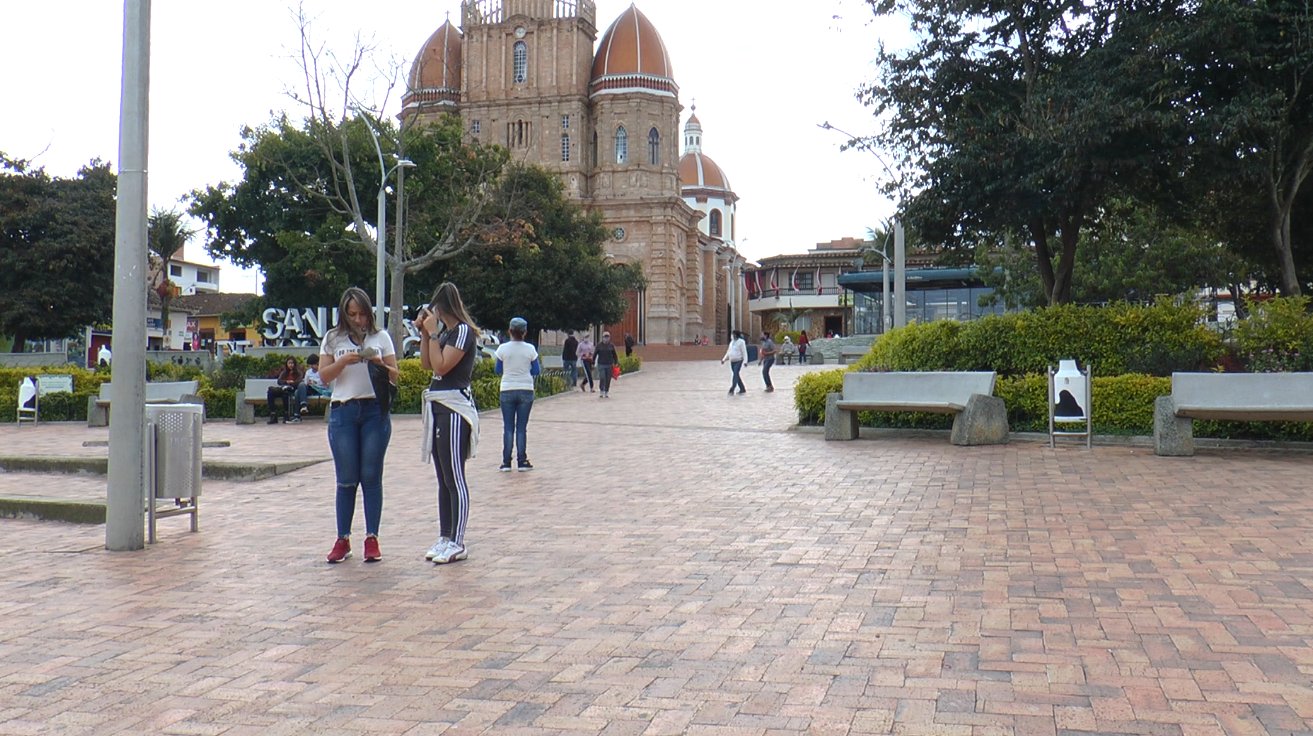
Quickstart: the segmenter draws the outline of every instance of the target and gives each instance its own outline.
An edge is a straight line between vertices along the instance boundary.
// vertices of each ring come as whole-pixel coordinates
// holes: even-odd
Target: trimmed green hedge
[[[1101,307],[1070,305],[1055,306],[1029,312],[988,316],[972,322],[939,321],[913,324],[889,332],[876,341],[871,351],[853,366],[858,370],[953,370],[958,371],[991,370],[1005,376],[1041,373],[1062,358],[1074,358],[1105,376],[1132,373],[1167,375],[1174,371],[1206,370],[1216,365],[1225,352],[1221,337],[1202,322],[1203,312],[1194,305],[1163,300],[1149,307],[1119,303]]]
[[[181,366],[169,363],[148,364],[148,379],[154,381],[199,380],[199,393],[205,404],[206,417],[212,419],[233,418],[235,414],[235,394],[242,389],[246,378],[264,378],[276,374],[288,355],[271,354],[258,358],[242,355],[231,355],[208,377],[197,366]],[[27,368],[0,368],[0,416],[4,421],[15,422],[17,414],[17,389],[23,377],[42,373],[73,375],[74,392],[47,394],[41,398],[41,421],[87,421],[87,397],[98,395],[101,384],[110,380],[109,370],[93,371],[71,365]],[[399,396],[394,412],[400,414],[415,414],[419,412],[422,394],[429,384],[429,372],[421,367],[419,358],[399,360]],[[500,406],[500,377],[495,374],[491,360],[476,361],[472,387],[476,403],[482,410]],[[568,388],[559,370],[547,370],[537,381],[536,395],[542,397],[564,392]],[[642,366],[638,356],[620,357],[622,372],[633,372]],[[265,415],[263,405],[255,407],[258,415]]]

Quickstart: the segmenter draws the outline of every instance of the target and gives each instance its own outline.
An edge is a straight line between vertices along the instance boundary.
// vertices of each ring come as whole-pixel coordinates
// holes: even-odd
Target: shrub
[[[1150,307],[1118,303],[1103,307],[1063,305],[1028,312],[988,316],[970,323],[943,321],[912,325],[890,331],[875,342],[871,352],[854,365],[858,370],[992,370],[1004,375],[1040,374],[1063,358],[1076,358],[1083,365],[1091,365],[1104,376],[1136,371],[1165,376],[1176,370],[1196,370],[1213,366],[1223,355],[1222,339],[1202,323],[1202,310],[1192,304],[1162,300]]]
[[[823,423],[826,398],[827,393],[842,391],[842,378],[846,369],[834,369],[808,373],[801,376],[795,385],[794,402],[799,424],[812,425]]]
[[[1233,333],[1237,352],[1250,370],[1256,372],[1313,371],[1313,316],[1308,312],[1310,301],[1307,296],[1294,297],[1279,297],[1251,304],[1251,317],[1237,323]]]

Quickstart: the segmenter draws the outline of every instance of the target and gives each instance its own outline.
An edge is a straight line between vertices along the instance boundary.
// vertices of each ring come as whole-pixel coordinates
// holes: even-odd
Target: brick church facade
[[[507,147],[515,159],[540,165],[558,174],[568,195],[601,214],[613,237],[605,249],[616,261],[641,264],[647,288],[630,296],[630,306],[621,324],[608,326],[617,337],[626,332],[648,344],[677,344],[708,335],[723,344],[730,329],[750,329],[742,272],[747,263],[733,246],[734,196],[722,171],[700,152],[701,127],[694,115],[685,129],[685,143],[696,140],[695,149],[679,155],[681,106],[669,56],[658,32],[635,5],[622,12],[598,42],[593,0],[465,0],[459,30],[448,20],[432,34],[413,62],[401,115],[422,123],[448,113],[459,114],[469,138]]]

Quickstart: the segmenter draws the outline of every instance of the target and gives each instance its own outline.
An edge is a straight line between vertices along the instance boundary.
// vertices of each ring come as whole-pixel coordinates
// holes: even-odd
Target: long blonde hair
[[[438,314],[439,318],[444,314],[452,315],[458,320],[468,325],[473,332],[475,339],[480,334],[464,304],[459,291],[455,284],[451,282],[443,282],[435,290],[430,301],[430,307]]]
[[[334,336],[345,335],[358,345],[362,343],[366,337],[379,331],[372,303],[368,295],[362,288],[352,286],[346,289],[343,293],[339,302],[337,322],[330,334]],[[363,332],[356,329],[347,317],[349,305],[353,302],[368,315],[368,324]]]

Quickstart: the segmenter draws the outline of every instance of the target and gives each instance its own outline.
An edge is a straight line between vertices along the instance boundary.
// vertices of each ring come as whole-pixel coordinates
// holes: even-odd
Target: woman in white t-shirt
[[[391,420],[376,396],[369,370],[370,362],[385,367],[391,383],[397,384],[398,372],[394,346],[389,334],[375,324],[374,310],[367,294],[359,287],[350,287],[341,296],[337,325],[326,334],[321,344],[319,378],[332,388],[328,435],[336,472],[336,504],[337,538],[327,560],[331,563],[341,562],[351,556],[350,537],[358,487],[362,491],[366,534],[364,560],[372,563],[381,559],[378,537],[382,505],[383,462],[391,434]]]
[[[527,330],[527,321],[520,317],[513,317],[509,324],[510,341],[501,344],[496,351],[496,371],[501,377],[500,401],[504,427],[501,472],[509,472],[511,468],[512,448],[517,448],[517,466],[519,471],[528,471],[534,468],[527,458],[526,447],[527,424],[534,400],[534,379],[541,371],[539,356],[534,346],[524,341]]]

